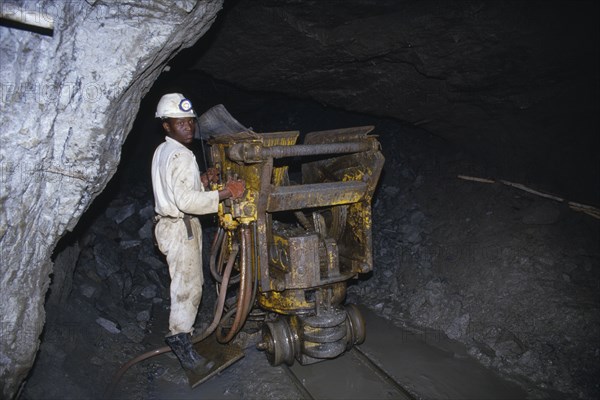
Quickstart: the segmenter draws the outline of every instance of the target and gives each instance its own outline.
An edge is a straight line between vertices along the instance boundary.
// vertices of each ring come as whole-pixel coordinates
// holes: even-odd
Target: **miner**
[[[194,154],[188,147],[193,142],[196,125],[196,115],[190,101],[178,92],[163,95],[157,106],[156,117],[161,119],[162,127],[166,135],[165,142],[158,146],[153,157],[151,170],[157,223],[155,229],[156,240],[160,250],[166,257],[171,278],[170,289],[171,306],[169,320],[169,334],[166,338],[167,343],[178,358],[183,368],[199,373],[208,372],[213,364],[194,350],[191,338],[193,327],[201,299],[203,280],[202,257],[202,231],[199,219],[193,216],[217,212],[219,202],[224,199],[241,197],[245,189],[245,183],[241,180],[229,180],[222,190],[209,190],[209,183],[218,181],[218,172],[211,168],[201,175]]]

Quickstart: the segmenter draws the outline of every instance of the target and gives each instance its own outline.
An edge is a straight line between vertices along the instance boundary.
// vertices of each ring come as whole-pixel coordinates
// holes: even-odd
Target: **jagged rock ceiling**
[[[417,124],[437,135],[447,138],[490,163],[490,176],[534,183],[538,187],[582,200],[597,201],[600,193],[598,161],[598,54],[597,2],[574,2],[427,1],[357,0],[340,2],[302,1],[242,0],[230,4],[204,42],[189,57],[198,57],[194,66],[214,76],[252,90],[278,92],[313,99],[328,105],[358,112],[391,117]]]

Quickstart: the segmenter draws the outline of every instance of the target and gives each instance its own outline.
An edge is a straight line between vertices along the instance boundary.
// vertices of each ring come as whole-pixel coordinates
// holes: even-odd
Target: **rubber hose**
[[[219,230],[216,236],[211,249],[209,261],[209,265],[211,274],[215,280],[219,283],[221,283],[223,278],[222,277],[217,269],[217,265],[222,266],[222,258],[224,254],[227,243],[224,239],[224,234],[225,232],[223,228],[219,228]],[[240,278],[239,274],[232,278],[230,277],[229,281],[229,285],[235,284],[239,282]]]
[[[241,243],[240,256],[240,272],[241,276],[237,306],[237,310],[233,324],[228,334],[224,337],[217,331],[217,340],[221,343],[228,343],[239,330],[245,321],[243,318],[249,297],[252,286],[251,279],[251,274],[248,273],[248,269],[251,264],[248,258],[248,229],[245,225],[240,228]]]
[[[210,255],[209,261],[210,271],[213,277],[217,282],[221,282],[222,278],[218,274],[216,270],[216,258],[224,236],[224,229],[220,226],[213,242],[211,246]]]
[[[244,288],[245,292],[245,297],[241,305],[242,306],[240,318],[240,325],[237,331],[239,331],[244,324],[246,320],[249,311],[251,307],[253,287],[254,287],[253,270],[253,264],[252,253],[253,253],[251,245],[252,240],[251,239],[250,230],[246,229],[244,233],[244,240],[246,244],[246,262],[244,266],[244,269],[246,277],[246,284]]]

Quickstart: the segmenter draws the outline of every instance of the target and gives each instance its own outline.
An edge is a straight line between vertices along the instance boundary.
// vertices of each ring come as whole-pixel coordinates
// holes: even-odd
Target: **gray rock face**
[[[22,7],[35,12],[42,11],[54,19],[54,32],[50,35],[8,26],[0,26],[1,141],[0,160],[2,187],[0,194],[0,246],[2,269],[0,280],[0,375],[2,398],[12,398],[34,360],[45,318],[43,306],[52,266],[49,260],[57,241],[66,230],[72,229],[85,209],[106,184],[117,168],[122,145],[132,125],[141,100],[168,61],[180,50],[193,44],[210,27],[222,5],[222,0],[184,1],[161,1],[83,2],[23,2]],[[31,18],[48,18],[41,15]]]

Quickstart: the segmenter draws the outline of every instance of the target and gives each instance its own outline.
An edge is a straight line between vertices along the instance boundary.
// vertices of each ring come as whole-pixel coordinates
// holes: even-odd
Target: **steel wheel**
[[[292,331],[287,321],[283,319],[279,319],[271,322],[267,322],[263,325],[262,334],[262,342],[257,345],[258,348],[265,351],[267,358],[272,366],[276,366],[285,363],[288,365],[292,365],[296,354],[294,336]]]
[[[347,348],[349,349],[354,345],[358,345],[363,343],[365,339],[366,335],[366,327],[364,319],[361,314],[357,307],[353,304],[347,304],[345,308],[347,315],[347,325],[348,339]]]

